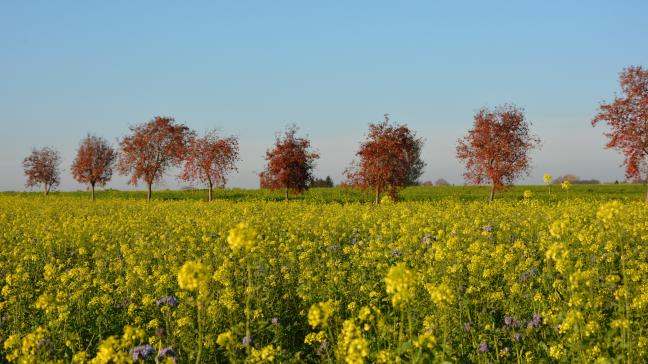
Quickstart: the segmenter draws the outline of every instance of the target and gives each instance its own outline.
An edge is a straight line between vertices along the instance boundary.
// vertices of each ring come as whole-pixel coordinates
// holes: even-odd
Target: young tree
[[[151,199],[153,182],[160,181],[168,167],[180,165],[184,157],[188,140],[193,134],[186,125],[175,123],[173,118],[157,116],[151,121],[130,128],[131,134],[123,138],[120,143],[121,151],[118,162],[118,171],[124,175],[131,175],[130,183],[136,185],[139,180],[143,180],[147,184],[148,190],[147,200]]]
[[[27,177],[26,187],[32,187],[42,183],[44,187],[44,194],[48,195],[51,189],[60,183],[60,175],[59,166],[61,162],[60,153],[52,148],[48,147],[44,147],[40,149],[32,149],[31,154],[24,159],[22,165],[23,163],[24,172]]]
[[[386,190],[392,198],[397,199],[398,189],[410,185],[415,184],[420,176],[425,165],[421,158],[421,151],[423,144],[423,138],[417,138],[415,132],[411,131],[406,125],[390,125],[389,115],[385,114],[383,123],[369,124],[369,132],[367,136],[367,140],[360,144],[360,148],[356,155],[360,160],[354,162],[345,172],[348,184],[363,188],[372,187],[375,191],[375,204],[380,203],[380,196]]]
[[[458,140],[457,157],[465,164],[466,170],[464,174],[465,181],[480,184],[487,181],[491,184],[490,202],[493,200],[495,192],[504,186],[512,183],[520,175],[529,173],[530,163],[529,151],[540,144],[540,139],[531,134],[529,129],[531,124],[525,119],[523,110],[513,105],[504,105],[492,110],[483,108],[474,115],[474,123],[473,127],[464,138]]]
[[[213,185],[225,185],[226,181],[226,176],[229,172],[237,170],[236,163],[239,159],[238,137],[232,136],[225,138],[221,138],[215,130],[211,130],[203,137],[192,136],[189,140],[184,160],[184,167],[182,173],[179,178],[182,180],[192,182],[196,181],[206,183],[208,187],[208,201],[212,201]]]
[[[626,178],[641,182],[643,178],[648,179],[648,70],[644,70],[641,66],[634,66],[623,70],[620,75],[620,84],[623,96],[615,98],[614,102],[608,104],[604,103],[600,105],[599,113],[592,121],[593,126],[600,122],[604,122],[608,124],[611,130],[605,134],[609,140],[606,147],[616,149],[622,152],[625,157],[623,164],[626,168]],[[648,204],[648,190],[645,200]]]
[[[97,136],[88,134],[81,142],[77,151],[77,155],[71,166],[71,171],[74,178],[80,183],[89,184],[91,191],[91,197],[94,202],[95,199],[95,185],[103,186],[112,178],[113,166],[117,156],[115,151],[105,139]]]
[[[279,189],[285,189],[285,200],[288,201],[289,191],[297,193],[301,193],[308,188],[309,183],[313,177],[312,172],[315,164],[315,160],[319,158],[318,154],[311,150],[309,139],[295,136],[298,130],[296,125],[289,125],[283,135],[278,132],[273,149],[267,150],[265,158],[267,163],[264,171],[260,173],[260,184],[262,188]]]

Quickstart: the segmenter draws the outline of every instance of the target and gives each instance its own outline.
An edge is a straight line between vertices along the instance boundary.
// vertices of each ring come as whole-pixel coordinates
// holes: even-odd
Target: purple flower
[[[167,297],[163,297],[155,302],[157,306],[165,305],[165,304],[171,307],[173,307],[177,306],[179,302],[178,299],[173,296],[165,296]]]
[[[536,275],[536,270],[533,266],[530,270],[523,273],[522,274],[521,279],[523,282]]]
[[[157,361],[159,361],[164,358],[170,358],[174,364],[176,361],[176,354],[172,347],[167,347],[162,349],[161,349],[157,357]]]
[[[318,348],[316,352],[317,354],[317,355],[321,356],[328,351],[328,343],[325,341],[323,341]]]
[[[277,317],[273,317],[271,320],[271,324],[274,326],[279,326],[279,319]]]
[[[428,234],[424,236],[422,240],[425,245],[427,246],[431,245],[432,242],[436,241],[436,239],[435,237],[430,235],[431,234]]]
[[[39,340],[36,347],[37,350],[44,346],[50,346],[51,344],[51,340],[47,338],[43,338]]]
[[[150,356],[155,354],[155,349],[150,345],[140,345],[133,348],[129,351],[129,353],[133,362],[136,362],[141,359],[143,361],[147,359]]]
[[[505,326],[512,327],[516,328],[520,326],[520,322],[512,317],[508,316],[504,318],[504,322]]]
[[[486,353],[488,350],[488,344],[487,346],[486,342],[481,342],[478,348],[478,352],[481,353]]]
[[[537,327],[541,325],[543,320],[542,321],[542,317],[538,314],[533,314],[533,316],[532,320],[528,322],[527,326],[530,328]]]
[[[402,252],[398,250],[394,249],[393,249],[389,251],[391,252],[391,254],[395,256],[401,256],[402,254]]]
[[[244,336],[241,341],[243,346],[246,347],[250,345],[252,340],[252,337],[250,336]]]
[[[492,232],[493,230],[493,228],[491,224],[489,222],[489,224],[483,227],[483,231],[488,232]]]
[[[520,333],[515,333],[514,336],[514,340],[519,342],[520,341],[522,340],[522,334]]]
[[[464,324],[464,331],[466,332],[470,332],[471,328],[471,323],[468,322]]]

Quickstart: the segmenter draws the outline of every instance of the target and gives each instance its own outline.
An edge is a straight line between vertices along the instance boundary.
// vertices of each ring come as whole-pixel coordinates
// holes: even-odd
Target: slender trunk
[[[210,179],[208,182],[208,201],[210,202],[212,201],[212,197],[213,185]]]
[[[288,202],[289,200],[289,189],[287,186],[285,189],[285,201]]]
[[[376,187],[375,196],[375,203],[377,206],[380,202],[380,189],[377,185]]]
[[[44,186],[44,194],[47,196],[48,195],[50,191],[51,185],[47,183],[45,183]]]
[[[92,201],[95,201],[95,183],[93,182],[91,182],[91,197]]]
[[[147,201],[150,201],[152,196],[152,183],[148,183],[148,188]]]
[[[495,188],[495,184],[492,184],[490,193],[489,202],[492,202],[494,200]]]

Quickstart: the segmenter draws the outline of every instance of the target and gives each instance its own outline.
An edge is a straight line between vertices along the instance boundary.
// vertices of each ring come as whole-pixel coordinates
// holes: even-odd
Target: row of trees
[[[239,159],[238,138],[234,136],[222,137],[214,129],[201,137],[184,125],[175,123],[174,119],[166,117],[156,117],[149,122],[130,128],[130,134],[121,139],[118,152],[105,139],[94,135],[88,135],[81,141],[71,168],[71,172],[76,181],[89,185],[93,201],[95,197],[95,187],[105,185],[111,180],[115,166],[120,174],[130,176],[130,183],[136,185],[141,181],[146,184],[148,192],[147,199],[151,199],[152,185],[162,179],[168,168],[181,166],[182,170],[178,178],[183,181],[203,183],[209,188],[208,199],[212,200],[212,193],[214,185],[224,185],[228,174],[236,169],[236,163]],[[61,181],[59,167],[61,161],[60,154],[48,146],[41,149],[33,149],[31,153],[23,162],[28,188],[42,183],[46,194]]]
[[[90,134],[82,140],[71,168],[75,180],[89,185],[94,199],[94,185],[105,185],[111,178],[115,162],[119,173],[130,176],[130,183],[135,184],[142,180],[147,186],[150,200],[153,183],[161,179],[170,166],[182,166],[181,180],[203,183],[208,187],[210,201],[214,185],[224,185],[228,174],[236,169],[236,163],[239,159],[238,137],[222,137],[214,130],[201,137],[186,126],[166,117],[157,117],[150,121],[131,128],[130,133],[120,141],[118,153],[104,139]],[[540,146],[540,139],[530,132],[531,123],[525,118],[524,110],[510,103],[491,109],[483,108],[475,113],[473,126],[464,137],[458,140],[456,156],[465,166],[464,179],[470,183],[491,185],[490,201],[496,192],[530,170],[530,151]],[[346,185],[374,189],[375,202],[379,203],[384,193],[397,200],[399,189],[417,182],[426,164],[421,158],[423,139],[405,125],[391,122],[386,114],[383,122],[370,124],[366,140],[361,143],[355,159],[344,172]],[[620,84],[623,95],[615,97],[614,102],[601,104],[599,112],[592,122],[593,127],[602,121],[610,126],[607,147],[620,150],[625,155],[626,178],[640,181],[648,172],[648,71],[638,67],[629,67],[620,73]],[[309,138],[297,136],[298,128],[292,124],[282,133],[278,134],[273,147],[266,151],[266,167],[259,175],[261,188],[283,189],[287,200],[290,192],[300,193],[314,184],[313,170],[319,155],[312,147]],[[47,147],[33,152],[23,161],[28,187],[42,183],[46,194],[59,183],[60,154]]]

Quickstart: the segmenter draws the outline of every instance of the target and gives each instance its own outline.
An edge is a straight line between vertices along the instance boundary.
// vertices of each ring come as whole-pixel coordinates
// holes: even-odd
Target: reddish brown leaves
[[[287,201],[289,190],[300,193],[307,189],[309,181],[313,178],[312,171],[314,167],[315,161],[320,156],[315,152],[310,150],[310,141],[306,138],[300,138],[296,136],[298,128],[294,125],[288,127],[283,136],[277,135],[274,148],[267,151],[265,158],[267,162],[265,169],[260,175],[260,184],[262,188],[278,189],[283,188],[286,194],[285,196]]]
[[[600,105],[599,113],[592,121],[593,126],[600,122],[606,122],[611,130],[605,134],[609,139],[606,148],[613,148],[622,152],[625,157],[624,164],[626,168],[626,178],[639,181],[648,176],[648,71],[639,66],[626,68],[620,73],[620,85],[624,96],[615,98],[614,102]],[[648,203],[648,194],[646,199]]]
[[[173,118],[159,116],[146,123],[131,128],[131,134],[123,138],[120,144],[121,151],[118,164],[119,172],[125,175],[131,175],[130,184],[136,184],[141,179],[148,185],[150,198],[151,185],[162,178],[167,168],[181,164],[184,157],[188,140],[193,133],[184,125],[175,123]]]
[[[27,177],[26,187],[32,187],[43,183],[44,191],[46,195],[50,192],[51,188],[57,186],[60,182],[60,175],[59,166],[61,162],[61,158],[59,152],[49,147],[44,147],[41,149],[33,149],[30,155],[23,160],[23,164],[24,172]]]
[[[112,177],[113,165],[117,156],[115,151],[104,138],[98,137],[93,135],[89,135],[80,142],[76,157],[71,167],[71,172],[73,176],[78,182],[89,184],[92,190],[94,200],[94,189],[95,185],[104,186]]]
[[[221,138],[216,131],[210,131],[203,137],[192,136],[189,140],[184,160],[184,167],[182,173],[179,178],[186,181],[206,183],[209,189],[209,199],[211,202],[213,185],[224,186],[226,182],[226,177],[229,172],[236,171],[236,163],[239,159],[239,155],[238,138],[233,136],[225,138]]]
[[[529,132],[530,123],[525,120],[523,110],[513,105],[504,105],[492,111],[485,108],[478,111],[474,117],[474,126],[463,139],[458,140],[457,156],[465,165],[466,169],[464,176],[466,181],[477,184],[488,182],[492,185],[491,200],[495,191],[512,182],[521,175],[527,173],[530,167],[530,160],[529,153],[532,148],[539,146],[540,140]]]
[[[375,202],[380,203],[380,194],[387,189],[393,199],[397,198],[398,189],[413,183],[420,177],[425,163],[421,160],[420,155],[423,143],[422,139],[416,137],[415,133],[403,125],[391,125],[387,114],[383,123],[369,124],[369,132],[367,136],[367,140],[360,144],[360,148],[356,155],[360,160],[354,162],[345,172],[349,184],[363,188],[368,187],[374,188],[376,193]]]

